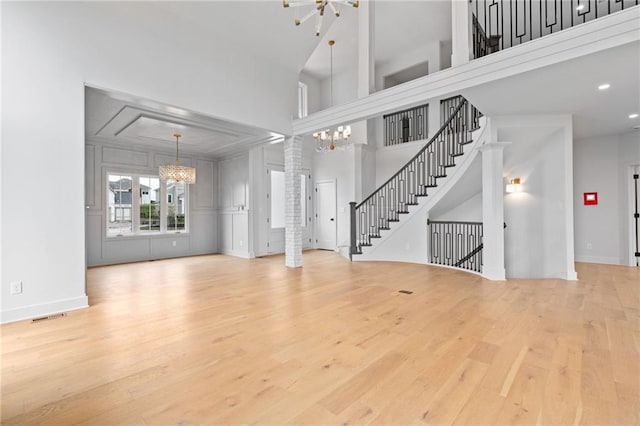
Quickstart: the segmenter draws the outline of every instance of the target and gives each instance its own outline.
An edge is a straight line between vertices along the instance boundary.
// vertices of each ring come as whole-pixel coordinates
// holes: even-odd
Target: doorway
[[[630,213],[629,218],[629,245],[630,259],[629,266],[640,266],[640,166],[631,166],[629,169],[630,184],[629,189],[629,209]]]
[[[316,181],[315,188],[315,203],[316,215],[315,238],[315,245],[317,249],[335,250],[337,245],[336,195],[336,180]]]
[[[268,178],[267,189],[268,211],[267,223],[268,225],[267,250],[268,254],[284,253],[285,249],[285,177],[284,166],[279,164],[267,164],[267,171]],[[303,248],[308,248],[311,240],[310,235],[311,219],[308,214],[310,201],[309,190],[309,184],[311,177],[309,169],[302,169],[300,176],[301,208],[301,221]]]

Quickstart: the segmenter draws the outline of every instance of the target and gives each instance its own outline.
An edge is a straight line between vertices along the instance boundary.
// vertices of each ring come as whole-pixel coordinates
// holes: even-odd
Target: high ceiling
[[[640,111],[640,44],[634,43],[471,88],[464,94],[487,115],[518,114],[573,114],[575,138],[580,138],[631,131],[634,124],[627,115]],[[254,1],[237,1],[201,2],[149,2],[148,6],[180,27],[212,43],[230,43],[247,54],[265,59],[265,67],[275,63],[297,72],[303,69],[321,79],[329,75],[329,39],[335,39],[334,56],[334,74],[357,65],[357,32],[358,9],[343,6],[340,19],[326,13],[321,37],[315,37],[313,19],[297,28],[292,21],[307,9],[283,8],[280,0]],[[225,156],[240,152],[256,144],[278,140],[282,136],[238,123],[232,123],[133,96],[87,88],[86,137],[118,144],[137,144],[170,150],[174,148],[172,135],[177,131],[185,135],[180,144],[182,152],[208,156]],[[430,41],[450,39],[451,29],[450,0],[417,1],[377,1],[375,7],[376,25],[375,36],[376,62],[380,63]],[[599,92],[596,87],[605,81],[611,84],[609,91]]]
[[[235,1],[149,2],[144,5],[154,11],[148,19],[161,19],[171,23],[172,27],[191,32],[196,37],[214,43],[227,43],[248,54],[263,59],[267,68],[272,64],[298,72],[303,69],[319,78],[329,77],[329,39],[335,39],[334,74],[357,67],[358,9],[340,5],[341,15],[338,19],[330,13],[325,13],[321,36],[315,36],[313,18],[298,27],[294,26],[294,19],[299,18],[310,10],[311,6],[296,8],[283,8],[281,0]],[[86,88],[86,118],[85,129],[87,138],[122,145],[132,144],[168,150],[174,149],[175,139],[171,136],[177,132],[184,135],[180,142],[180,152],[208,156],[225,156],[240,152],[256,144],[278,140],[282,136],[237,123],[231,123],[131,95]],[[450,0],[394,1],[378,0],[376,4],[376,62],[384,62],[429,40],[450,39]]]
[[[374,43],[376,64],[386,63],[402,55],[430,42],[451,40],[451,0],[429,0],[415,1],[395,0],[376,0],[374,13],[375,21]],[[357,66],[358,54],[358,9],[341,7],[341,17],[329,21],[322,26],[327,29],[322,32],[319,42],[304,65],[303,69],[305,73],[319,79],[327,78],[330,74],[330,53],[328,40],[336,40],[333,50],[333,71],[335,76]],[[309,21],[306,25],[299,28],[303,32],[313,32],[313,23]]]

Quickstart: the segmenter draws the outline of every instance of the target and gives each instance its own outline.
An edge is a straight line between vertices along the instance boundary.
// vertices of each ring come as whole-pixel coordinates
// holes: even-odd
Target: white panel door
[[[337,245],[336,240],[337,221],[336,214],[336,183],[334,179],[329,181],[320,181],[316,182],[315,189],[316,198],[315,202],[316,216],[315,236],[316,244],[316,248],[331,250],[335,250]]]

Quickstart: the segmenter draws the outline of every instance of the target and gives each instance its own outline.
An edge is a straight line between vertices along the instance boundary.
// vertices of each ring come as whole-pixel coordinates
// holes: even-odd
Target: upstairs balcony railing
[[[389,146],[426,139],[428,136],[428,109],[429,105],[425,104],[420,106],[389,114],[383,116],[384,124],[384,146]]]
[[[470,6],[472,14],[472,34],[474,59],[535,39],[632,7],[637,6],[640,0],[470,0]]]

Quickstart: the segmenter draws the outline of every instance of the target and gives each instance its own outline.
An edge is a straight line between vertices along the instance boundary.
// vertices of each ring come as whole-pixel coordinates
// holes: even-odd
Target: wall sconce
[[[506,185],[506,192],[509,193],[521,192],[522,188],[520,181],[520,178],[514,178],[509,181],[509,184]]]

